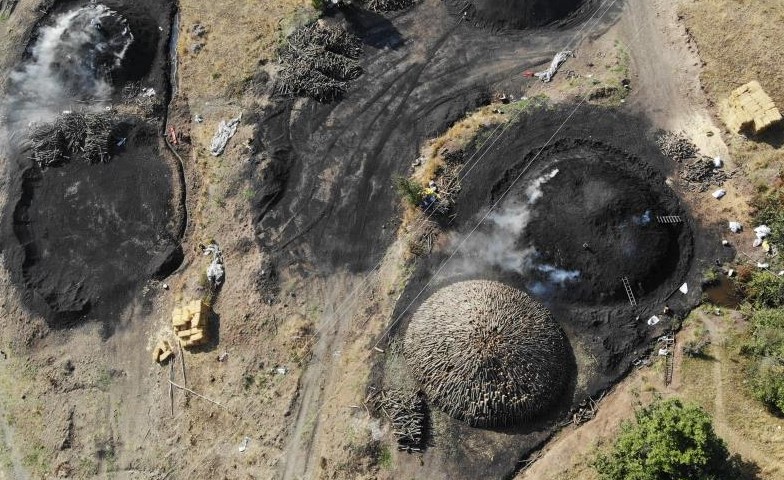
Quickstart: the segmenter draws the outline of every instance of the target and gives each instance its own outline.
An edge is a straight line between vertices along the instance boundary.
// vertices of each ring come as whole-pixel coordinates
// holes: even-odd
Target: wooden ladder
[[[656,217],[658,222],[664,224],[672,224],[684,222],[680,216],[674,215],[670,215],[672,216],[658,216]]]
[[[637,306],[637,302],[633,294],[629,281],[627,277],[622,277],[621,279],[625,290],[631,305],[635,308]]]

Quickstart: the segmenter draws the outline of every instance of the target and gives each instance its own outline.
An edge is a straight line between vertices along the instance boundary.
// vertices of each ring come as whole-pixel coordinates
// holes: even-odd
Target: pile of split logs
[[[341,27],[320,21],[302,27],[291,34],[280,51],[280,62],[283,67],[276,83],[276,92],[283,95],[301,95],[308,96],[320,101],[332,101],[346,92],[349,81],[358,78],[362,73],[362,69],[357,59],[362,53],[361,43],[358,38]]]
[[[398,449],[410,452],[422,452],[426,446],[426,438],[429,422],[429,413],[424,394],[420,392],[406,392],[399,390],[380,390],[372,398],[372,403],[374,410],[383,413],[389,420],[398,443]]]
[[[367,0],[365,4],[369,10],[377,12],[389,12],[403,10],[412,6],[416,3],[416,0]]]
[[[726,171],[721,168],[721,162],[717,166],[712,158],[699,154],[698,149],[684,134],[662,131],[657,136],[656,141],[662,153],[678,163],[685,163],[680,176],[688,190],[703,192],[707,190],[712,186],[720,186],[734,175],[734,171]]]
[[[100,113],[65,113],[56,118],[53,122],[38,124],[33,127],[29,142],[31,147],[33,160],[42,168],[59,165],[68,161],[73,157],[78,155],[86,161],[90,163],[108,162],[110,158],[110,150],[112,138],[112,131],[116,122],[110,114]]]
[[[697,148],[685,135],[666,131],[663,131],[658,134],[656,141],[662,153],[666,156],[677,162],[696,157],[697,155]]]

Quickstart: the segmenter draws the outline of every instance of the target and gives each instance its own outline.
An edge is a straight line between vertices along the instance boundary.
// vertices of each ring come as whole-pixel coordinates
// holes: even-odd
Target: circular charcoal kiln
[[[455,283],[436,292],[419,307],[409,324],[404,343],[404,352],[408,363],[432,403],[449,415],[476,427],[507,427],[521,424],[545,412],[555,405],[568,380],[570,354],[567,340],[547,309],[523,292],[496,281],[474,280]]]

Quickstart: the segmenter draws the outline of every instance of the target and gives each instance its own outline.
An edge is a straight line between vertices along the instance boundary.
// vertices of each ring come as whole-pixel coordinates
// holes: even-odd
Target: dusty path
[[[0,466],[0,480],[26,480],[30,478],[28,473],[22,464],[22,456],[18,449],[17,444],[14,440],[15,433],[12,427],[7,423],[6,413],[0,404],[0,430],[2,433],[2,443],[5,448],[10,459],[10,463],[11,471],[7,472],[4,471],[5,466]]]
[[[684,131],[708,155],[728,156],[728,151],[720,135],[707,136],[706,131],[718,132],[707,108],[707,101],[701,89],[699,77],[701,60],[694,46],[690,41],[683,24],[677,20],[677,3],[665,0],[631,0],[626,3],[622,18],[611,34],[617,34],[630,51],[633,60],[632,71],[636,73],[633,83],[633,93],[627,101],[628,105],[643,112],[660,128],[676,131]]]
[[[282,478],[288,480],[311,478],[316,459],[310,454],[318,427],[325,388],[334,376],[335,359],[340,353],[348,333],[347,329],[359,303],[358,299],[346,304],[342,301],[359,286],[363,279],[350,276],[338,279],[337,275],[332,278],[324,295],[324,309],[320,321],[315,327],[322,332],[312,351],[313,355],[300,381],[299,402],[294,424],[289,436],[288,445],[283,461]],[[365,292],[360,287],[359,292]]]
[[[713,423],[716,433],[727,442],[731,452],[740,454],[746,461],[750,460],[764,471],[775,471],[777,467],[772,464],[776,460],[763,453],[765,449],[760,449],[754,442],[732,427],[728,421],[728,413],[726,401],[725,382],[732,382],[727,369],[731,360],[727,355],[727,350],[723,348],[711,349],[716,355],[712,370],[713,376],[713,383],[716,389],[714,401]],[[722,317],[717,317],[700,312],[699,317],[703,322],[709,333],[710,339],[719,339],[726,336],[726,326],[721,323],[725,321]]]

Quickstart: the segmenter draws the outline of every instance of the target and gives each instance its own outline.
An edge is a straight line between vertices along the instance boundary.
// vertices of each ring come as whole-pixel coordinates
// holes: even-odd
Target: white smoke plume
[[[55,18],[53,23],[40,29],[36,40],[30,51],[30,58],[19,68],[10,74],[8,94],[1,108],[6,110],[11,129],[23,129],[32,122],[49,121],[64,110],[75,109],[99,109],[110,97],[113,90],[108,76],[119,67],[133,40],[133,36],[124,18],[104,5],[93,4],[67,12]]]
[[[464,235],[454,234],[449,238],[447,250],[459,248],[457,253],[443,271],[441,276],[448,278],[456,276],[480,274],[494,270],[498,270],[525,275],[534,270],[545,274],[551,283],[560,284],[578,278],[581,272],[562,270],[548,264],[537,264],[538,252],[531,246],[520,245],[519,243],[531,217],[533,205],[543,196],[541,187],[559,173],[558,168],[553,170],[532,181],[525,189],[525,199],[508,199],[503,208],[488,215],[481,226],[466,241]]]

